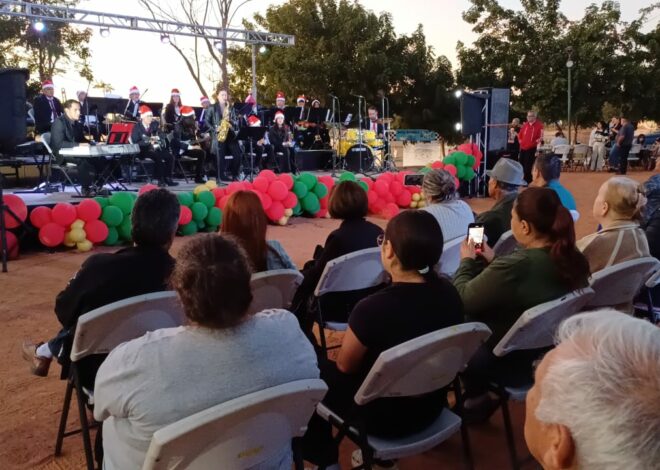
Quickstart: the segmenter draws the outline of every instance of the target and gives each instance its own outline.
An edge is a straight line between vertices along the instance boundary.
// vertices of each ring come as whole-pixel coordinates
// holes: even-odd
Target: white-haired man
[[[597,470],[656,469],[660,461],[660,351],[660,329],[647,322],[609,309],[574,315],[562,323],[557,334],[558,346],[546,355],[536,371],[535,385],[528,394],[526,408],[525,438],[530,451],[545,470],[566,469]]]

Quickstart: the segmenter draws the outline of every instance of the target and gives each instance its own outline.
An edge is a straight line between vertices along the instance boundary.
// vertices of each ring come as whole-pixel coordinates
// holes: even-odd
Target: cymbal
[[[393,122],[393,118],[384,118],[376,120],[378,121],[376,122],[380,123],[385,123],[389,124]]]

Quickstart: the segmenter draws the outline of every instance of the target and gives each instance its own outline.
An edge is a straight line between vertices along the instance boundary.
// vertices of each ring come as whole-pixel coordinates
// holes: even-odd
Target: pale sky
[[[171,88],[179,88],[184,104],[198,106],[200,94],[196,85],[188,73],[182,60],[171,47],[160,43],[160,37],[155,33],[113,30],[108,38],[102,38],[96,28],[90,44],[92,52],[91,62],[95,79],[113,84],[115,94],[127,97],[129,88],[135,84],[142,91],[149,89],[145,101],[168,101]],[[367,0],[360,0],[363,5],[377,13],[388,10],[392,15],[395,28],[398,34],[408,34],[415,30],[419,23],[423,24],[428,44],[433,47],[437,55],[445,55],[456,65],[456,44],[458,40],[471,44],[475,37],[470,26],[461,19],[462,12],[470,6],[467,0]],[[135,0],[87,0],[80,3],[79,8],[98,12],[111,11],[115,14],[147,17]],[[87,84],[77,73],[69,73],[55,77],[56,95],[60,96],[60,88],[65,87],[68,98],[75,97],[75,90],[87,88]],[[234,25],[240,25],[242,18],[252,19],[254,12],[264,12],[268,6],[286,3],[282,1],[253,0],[242,7],[233,21]],[[593,0],[564,0],[561,8],[570,19],[581,18],[585,8]],[[649,4],[651,0],[621,0],[623,19],[629,21],[636,18],[639,10]],[[519,8],[520,0],[500,0],[506,8]],[[90,96],[100,96],[102,91],[90,89]],[[179,0],[160,0],[164,3]]]

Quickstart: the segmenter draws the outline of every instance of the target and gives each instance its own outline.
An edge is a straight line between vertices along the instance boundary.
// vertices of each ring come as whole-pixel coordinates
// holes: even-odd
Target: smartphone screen
[[[468,230],[468,240],[473,242],[477,251],[481,251],[483,249],[484,233],[484,228],[483,224],[470,224]]]
[[[405,176],[404,180],[404,184],[407,186],[421,186],[423,182],[424,175],[422,174],[409,174]]]

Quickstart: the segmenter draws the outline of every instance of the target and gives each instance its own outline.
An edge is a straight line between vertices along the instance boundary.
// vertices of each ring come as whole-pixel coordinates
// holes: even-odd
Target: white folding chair
[[[639,308],[641,309],[646,308],[646,311],[648,320],[655,324],[660,320],[660,312],[654,304],[653,299],[653,290],[660,285],[660,270],[658,270],[646,281],[645,285],[646,301],[646,305]]]
[[[505,256],[510,254],[514,252],[518,247],[518,243],[513,234],[511,229],[503,234],[493,248],[496,257]]]
[[[467,323],[450,327],[427,334],[396,346],[381,353],[354,397],[356,405],[365,405],[379,398],[416,396],[439,390],[455,382],[457,374],[464,369],[468,361],[491,334],[490,328],[481,323]],[[420,454],[440,444],[461,429],[463,440],[464,457],[471,464],[468,435],[460,417],[445,408],[437,419],[425,429],[417,433],[399,438],[384,438],[366,434],[361,426],[336,414],[321,402],[317,407],[317,414],[337,428],[342,435],[347,437],[361,448],[365,469],[370,469],[374,459],[381,460],[392,460]],[[457,402],[462,405],[460,386],[456,386]]]
[[[576,144],[573,150],[572,163],[575,169],[579,168],[585,171],[586,167],[587,158],[590,148],[587,144]]]
[[[629,153],[628,159],[628,163],[637,163],[641,160],[639,156],[642,149],[642,145],[640,144],[633,144]]]
[[[57,160],[50,146],[51,133],[49,132],[40,135],[42,144],[48,153],[49,159],[49,167],[46,173],[46,191],[50,186],[50,182],[51,174],[53,169],[60,171],[79,196],[82,194],[68,173],[68,167],[76,168],[75,164],[63,162],[62,164],[57,163]],[[65,187],[64,183],[62,183],[62,190],[64,191]]]
[[[460,237],[444,243],[442,254],[439,262],[436,268],[439,274],[443,274],[453,278],[454,273],[457,271],[461,261],[460,254],[460,248],[464,238]]]
[[[78,366],[79,361],[91,355],[107,354],[119,344],[139,337],[150,331],[164,328],[180,326],[185,323],[185,317],[175,292],[165,291],[141,295],[115,302],[88,312],[78,319],[70,355],[71,363],[56,442],[55,455],[60,455],[64,438],[74,434],[82,433],[86,460],[88,470],[94,470],[94,457],[92,449],[86,407],[93,407],[93,390],[83,389]],[[81,429],[66,432],[66,427],[72,394],[75,389]]]
[[[561,161],[563,165],[565,165],[569,164],[569,155],[571,150],[571,146],[569,145],[558,145],[554,147],[553,148],[553,153],[560,156]]]
[[[580,219],[580,215],[579,211],[575,210],[570,210],[570,213],[572,217],[574,222],[576,222]]]
[[[252,314],[268,309],[289,309],[296,291],[303,280],[303,276],[298,270],[284,269],[280,269],[257,273],[252,276],[251,281],[251,285],[253,300],[248,311]]]
[[[333,259],[327,263],[316,287],[314,294],[317,300],[318,320],[321,345],[323,349],[327,351],[325,328],[337,331],[344,331],[348,327],[346,322],[327,322],[323,320],[322,305],[322,296],[332,293],[360,290],[372,288],[384,283],[387,277],[382,265],[379,246],[358,251]]]
[[[502,357],[514,351],[531,350],[549,347],[554,344],[554,335],[560,323],[565,319],[581,311],[584,307],[593,297],[595,293],[591,288],[586,288],[569,293],[558,299],[541,304],[525,311],[494,348],[493,352],[495,356]],[[498,395],[502,411],[508,448],[513,468],[519,468],[519,463],[517,455],[508,405],[509,399],[516,401],[524,401],[531,386],[534,378],[530,377],[530,383],[523,386],[513,387],[497,383],[492,384],[494,393]]]
[[[619,263],[592,274],[590,281],[591,288],[595,291],[595,295],[586,307],[592,309],[604,307],[621,308],[625,306],[631,306],[635,297],[642,287],[660,268],[660,262],[652,257],[644,257]]]
[[[152,438],[142,470],[153,470],[183,468],[190,470],[204,470],[209,469],[238,470],[252,467],[278,456],[294,439],[303,435],[316,406],[327,393],[327,385],[320,378],[296,381],[269,388],[231,400],[177,421],[155,432]],[[302,470],[302,455],[295,450],[296,469]]]

